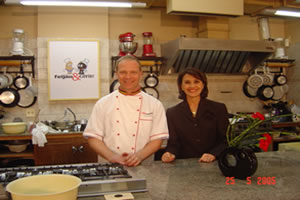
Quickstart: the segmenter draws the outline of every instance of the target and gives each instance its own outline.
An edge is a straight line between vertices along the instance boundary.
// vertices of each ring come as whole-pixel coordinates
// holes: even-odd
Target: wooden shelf
[[[31,66],[31,71],[24,71],[24,73],[31,73],[33,78],[35,78],[35,69],[34,65],[35,57],[33,56],[0,56],[0,66],[11,66],[20,67],[21,64],[30,64]],[[20,73],[20,70],[15,70],[17,71],[8,71],[5,73]]]
[[[29,149],[19,153],[11,152],[8,150],[2,151],[0,154],[0,158],[20,158],[18,157],[27,158],[34,158],[34,154],[32,150],[32,149],[29,148]]]
[[[272,127],[275,128],[289,127],[293,127],[300,126],[300,122],[283,122],[279,123],[272,123]]]
[[[281,67],[285,68],[286,67],[290,67],[294,65],[295,59],[269,59],[265,61],[265,66],[270,67]]]

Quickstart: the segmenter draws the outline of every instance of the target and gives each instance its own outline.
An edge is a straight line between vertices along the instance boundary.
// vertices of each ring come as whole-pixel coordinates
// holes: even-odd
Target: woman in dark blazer
[[[207,81],[206,75],[198,69],[193,68],[189,68],[179,74],[177,81],[179,92],[179,98],[183,99],[183,101],[177,105],[168,109],[167,112],[167,116],[169,132],[169,138],[166,150],[162,157],[162,162],[171,162],[178,158],[199,158],[199,162],[213,162],[221,152],[227,147],[225,134],[229,123],[228,118],[228,113],[225,104],[209,100],[206,98],[208,94]]]

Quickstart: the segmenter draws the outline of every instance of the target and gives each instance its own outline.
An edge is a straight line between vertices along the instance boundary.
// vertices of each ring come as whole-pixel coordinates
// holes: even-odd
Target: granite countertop
[[[265,199],[280,200],[300,200],[300,192],[299,188],[300,182],[300,152],[289,151],[285,152],[274,151],[270,152],[256,153],[258,160],[258,168],[256,172],[251,178],[251,184],[247,184],[247,180],[232,179],[228,179],[222,175],[217,162],[209,163],[198,163],[196,159],[187,159],[177,160],[173,163],[169,164],[156,161],[150,164],[131,168],[129,169],[138,176],[146,178],[147,182],[147,186],[150,195],[153,200],[192,200],[197,199],[231,200],[236,199],[241,200],[258,199],[267,200]],[[274,177],[272,182],[269,177]]]

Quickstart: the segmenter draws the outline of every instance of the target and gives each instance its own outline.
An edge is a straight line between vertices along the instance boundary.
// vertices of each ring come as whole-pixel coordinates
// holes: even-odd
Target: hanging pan
[[[144,80],[145,85],[148,87],[152,87],[152,88],[156,87],[159,83],[159,80],[157,76],[153,72],[152,66],[150,66],[150,74],[148,74]]]
[[[267,72],[265,65],[263,68],[263,74],[261,74],[261,75],[263,79],[263,84],[266,85],[272,85],[273,83],[274,76],[269,72],[269,67]]]
[[[272,86],[266,85],[261,86],[258,90],[257,93],[258,98],[264,101],[271,100],[274,95],[274,91]]]
[[[274,80],[275,84],[279,85],[283,85],[287,83],[287,77],[285,75],[281,74],[277,74],[274,78]]]
[[[12,88],[2,88],[4,89],[0,89],[0,104],[5,107],[13,107],[17,105],[20,99],[20,96],[17,90]]]
[[[20,66],[20,75],[19,75],[16,77],[15,78],[13,83],[16,88],[18,89],[22,89],[26,88],[29,84],[29,82],[28,78],[24,76],[23,65],[22,63]]]
[[[247,82],[250,87],[254,88],[258,88],[262,86],[263,84],[263,79],[258,73],[257,75],[257,70],[255,70],[255,73],[248,77]]]
[[[116,90],[119,89],[120,84],[118,80],[119,79],[115,79],[111,84],[110,87],[110,93],[111,93]]]
[[[152,96],[158,99],[159,99],[159,93],[157,89],[153,87],[145,87],[141,89],[143,90],[143,91]]]
[[[257,97],[257,90],[258,90],[257,88],[253,88],[248,85],[247,80],[246,80],[243,85],[243,91],[245,95],[246,96],[250,98],[254,98]]]
[[[26,108],[30,107],[36,103],[37,99],[37,94],[35,90],[32,85],[32,81],[30,76],[29,81],[29,86],[24,89],[20,89],[18,90],[20,97],[20,101],[19,99],[18,105],[19,107]]]

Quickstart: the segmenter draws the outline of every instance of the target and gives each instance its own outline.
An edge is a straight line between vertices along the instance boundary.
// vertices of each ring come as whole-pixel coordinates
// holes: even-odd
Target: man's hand
[[[169,163],[175,160],[176,156],[173,154],[169,152],[165,152],[162,157],[162,159],[161,157],[162,162]]]
[[[125,158],[124,157],[117,154],[114,154],[111,158],[110,156],[109,162],[114,163],[118,163],[122,165],[125,165]]]
[[[198,161],[200,162],[204,162],[208,163],[212,162],[216,160],[216,158],[213,154],[205,153],[204,153]]]
[[[136,166],[140,164],[142,160],[139,158],[137,154],[133,154],[123,153],[122,156],[124,160],[124,165],[129,167],[134,166]]]

